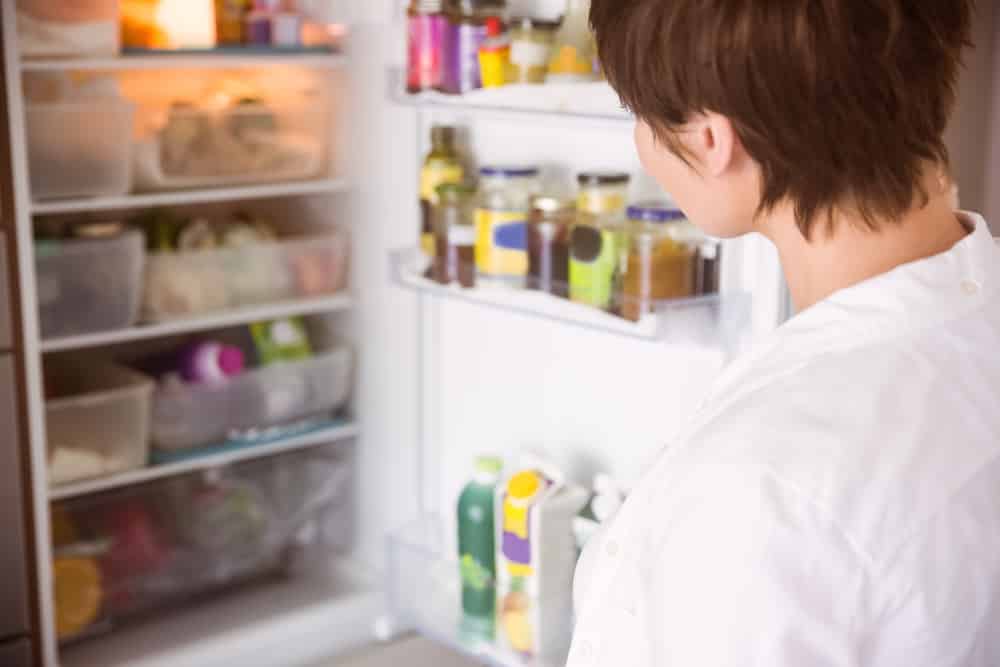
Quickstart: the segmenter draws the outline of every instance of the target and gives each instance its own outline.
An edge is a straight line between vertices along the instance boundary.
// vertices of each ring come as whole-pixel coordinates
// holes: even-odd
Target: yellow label
[[[484,88],[497,87],[505,85],[506,81],[506,73],[510,65],[510,48],[503,48],[505,49],[487,50],[481,51],[479,55],[481,81]]]
[[[475,254],[477,270],[484,274],[503,277],[522,277],[528,274],[527,237],[527,227],[526,212],[516,212],[494,211],[487,209],[477,209],[475,214],[476,234]]]
[[[626,203],[625,197],[619,193],[607,193],[596,191],[583,191],[579,194],[578,201],[578,210],[582,212],[589,213],[595,215],[602,215],[618,213],[624,210]]]
[[[420,182],[420,198],[430,202],[434,205],[438,204],[437,187],[446,184],[460,184],[464,177],[464,171],[461,165],[442,163],[433,163],[422,167]]]

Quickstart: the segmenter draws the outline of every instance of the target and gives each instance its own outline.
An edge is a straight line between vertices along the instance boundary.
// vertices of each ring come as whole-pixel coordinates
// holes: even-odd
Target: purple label
[[[531,556],[530,511],[529,515],[527,539],[522,539],[512,532],[504,530],[502,536],[502,551],[505,557],[512,563],[524,565],[531,565]]]
[[[444,60],[443,87],[447,92],[459,94],[474,90],[482,87],[478,55],[479,47],[486,38],[487,34],[485,26],[465,23],[449,23],[445,29],[444,42]]]
[[[407,86],[410,91],[417,91],[434,89],[442,86],[443,70],[443,50],[444,34],[447,24],[446,18],[442,15],[416,15],[409,18],[408,67]]]

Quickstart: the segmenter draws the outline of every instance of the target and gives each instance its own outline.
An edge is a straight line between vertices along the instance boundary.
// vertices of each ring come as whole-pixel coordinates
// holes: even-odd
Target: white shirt
[[[792,319],[723,373],[700,412],[655,463],[603,534],[591,543],[580,566],[576,586],[578,620],[569,666],[676,667],[1000,667],[1000,253],[981,217],[962,214],[972,233],[947,253],[909,264],[837,293]]]

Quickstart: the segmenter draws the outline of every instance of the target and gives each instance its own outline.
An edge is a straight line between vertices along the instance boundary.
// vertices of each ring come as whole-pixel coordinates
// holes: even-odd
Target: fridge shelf
[[[457,558],[445,556],[444,522],[438,515],[424,515],[387,538],[387,564],[388,578],[387,597],[392,621],[405,629],[413,629],[429,639],[450,647],[490,667],[557,667],[566,661],[544,661],[526,658],[479,636],[465,627],[461,605],[461,585],[460,566]]]
[[[637,323],[599,309],[579,304],[541,292],[494,284],[465,288],[455,285],[442,285],[424,276],[430,261],[419,249],[409,248],[390,252],[391,276],[399,286],[437,297],[466,302],[643,340],[726,348],[735,346],[749,327],[751,315],[751,298],[749,294],[738,292],[681,299],[653,301],[654,312],[643,315]]]
[[[192,472],[223,467],[239,462],[262,458],[356,438],[360,432],[358,425],[351,420],[330,421],[299,433],[271,441],[263,441],[248,445],[232,446],[223,446],[195,453],[187,457],[179,457],[171,461],[111,476],[83,481],[51,488],[49,492],[49,500],[62,500],[181,475]]]
[[[532,114],[615,122],[630,126],[634,121],[634,116],[623,109],[618,96],[606,82],[581,83],[513,84],[495,88],[480,89],[461,95],[453,95],[430,91],[413,94],[406,92],[403,72],[398,69],[392,69],[389,78],[391,89],[390,96],[401,105],[423,108],[490,113]]]
[[[312,67],[330,69],[346,66],[346,56],[332,53],[325,49],[278,48],[256,49],[242,48],[187,51],[146,51],[140,50],[117,57],[80,58],[51,58],[22,60],[21,69],[27,72],[56,71],[110,71],[133,70],[254,68],[276,66]]]

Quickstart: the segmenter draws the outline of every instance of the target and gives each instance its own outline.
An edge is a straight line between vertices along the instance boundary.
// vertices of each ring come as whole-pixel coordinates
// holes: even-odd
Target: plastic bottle
[[[597,79],[594,69],[594,58],[595,52],[593,36],[589,24],[590,0],[568,0],[567,10],[556,36],[553,54],[549,64],[549,72],[547,81],[556,83],[592,81]]]
[[[458,543],[462,584],[462,607],[467,619],[466,627],[474,623],[485,638],[493,638],[496,593],[495,584],[496,572],[495,559],[494,504],[495,492],[503,465],[500,459],[486,456],[477,458],[475,477],[465,486],[458,503]]]
[[[446,4],[448,20],[445,34],[443,50],[443,70],[441,91],[450,94],[462,94],[482,87],[479,59],[479,49],[488,36],[487,31],[487,20],[492,17],[500,18],[505,13],[505,2],[501,0],[449,0]]]
[[[444,35],[447,25],[447,18],[443,11],[442,0],[412,0],[407,12],[408,20],[408,45],[407,92],[415,93],[441,88],[443,75],[443,51]]]
[[[479,55],[481,81],[483,88],[498,87],[505,85],[507,71],[510,66],[510,54],[511,50],[509,37],[504,33],[503,24],[499,17],[490,17],[486,22],[487,37],[480,46]]]

